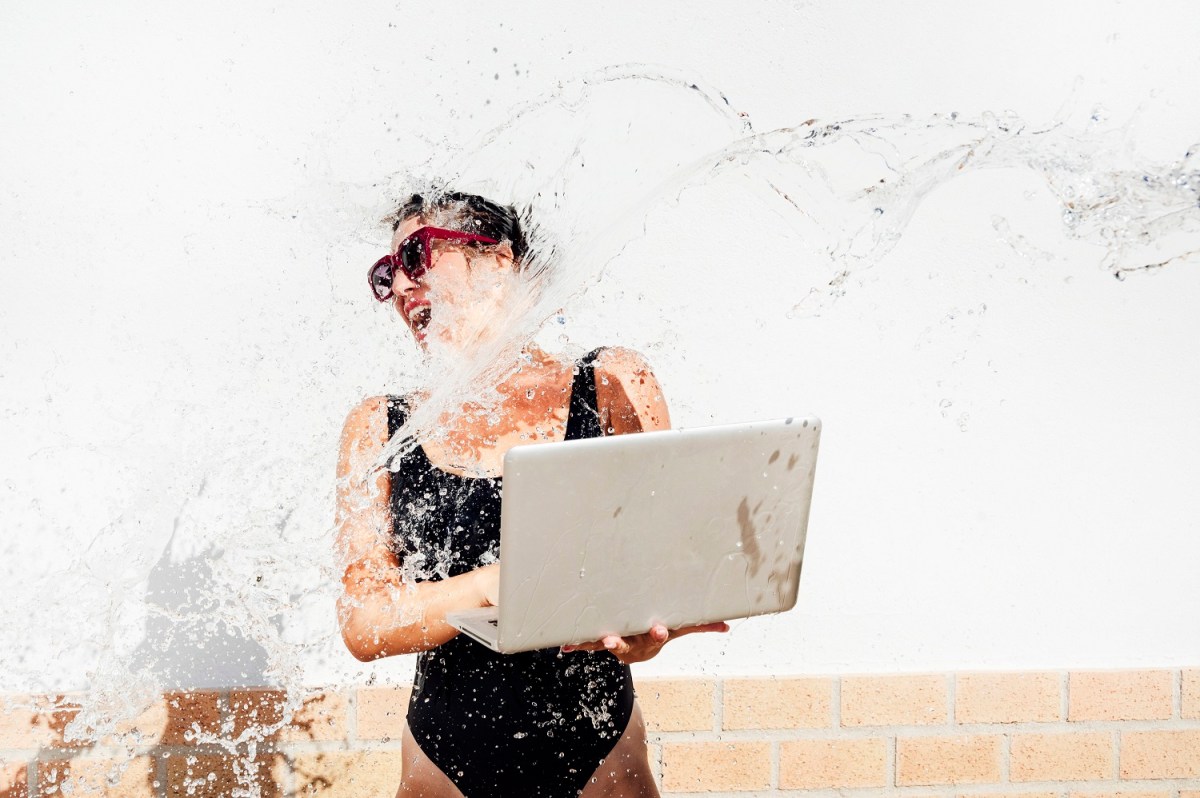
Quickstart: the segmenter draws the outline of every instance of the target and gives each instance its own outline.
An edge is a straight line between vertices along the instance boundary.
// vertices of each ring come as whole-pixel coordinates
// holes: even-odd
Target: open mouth
[[[431,317],[431,309],[428,305],[418,307],[412,310],[408,316],[409,322],[414,332],[423,333],[430,323]]]

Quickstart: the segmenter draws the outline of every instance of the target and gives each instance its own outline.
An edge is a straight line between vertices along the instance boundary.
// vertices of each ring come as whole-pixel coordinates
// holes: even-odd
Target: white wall
[[[1200,136],[1195,4],[1111,2],[1094,3],[729,3],[456,5],[310,4],[304,10],[251,4],[10,4],[0,11],[2,290],[0,294],[0,500],[5,607],[0,669],[13,687],[74,687],[101,682],[215,684],[405,676],[408,661],[360,667],[342,652],[332,630],[329,515],[332,458],[342,417],[360,395],[411,385],[419,370],[411,344],[365,295],[362,272],[388,237],[366,223],[386,204],[386,178],[465,146],[535,97],[603,67],[636,62],[717,88],[761,130],[817,119],[1014,110],[1024,119],[1047,122],[1072,95],[1084,113],[1101,103],[1115,124],[1140,111],[1131,140],[1148,161],[1176,161]],[[682,640],[643,672],[781,673],[1195,664],[1200,658],[1199,499],[1198,256],[1119,282],[1100,267],[1101,249],[1063,236],[1056,201],[1031,171],[1002,170],[969,174],[932,192],[891,254],[847,280],[845,295],[797,315],[792,307],[832,275],[735,178],[657,205],[599,284],[568,310],[572,346],[621,343],[644,349],[658,369],[680,425],[815,412],[826,424],[799,609],[783,616],[741,623],[726,640]],[[997,215],[1030,241],[1021,253],[996,235]],[[619,207],[627,196],[590,195],[593,205]],[[588,137],[619,142],[620,131],[588,130]]]

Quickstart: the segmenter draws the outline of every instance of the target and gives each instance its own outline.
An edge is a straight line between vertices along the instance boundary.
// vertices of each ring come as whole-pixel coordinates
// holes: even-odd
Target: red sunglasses
[[[469,243],[498,244],[497,240],[488,237],[432,227],[422,227],[411,234],[400,243],[396,253],[384,256],[371,267],[368,274],[369,282],[373,294],[379,302],[387,301],[392,295],[392,285],[397,268],[411,280],[415,280],[432,267],[432,252],[431,241],[436,240],[455,241]]]

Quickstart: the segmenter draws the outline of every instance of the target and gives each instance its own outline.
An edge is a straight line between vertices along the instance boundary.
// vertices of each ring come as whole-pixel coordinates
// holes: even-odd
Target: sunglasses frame
[[[395,295],[389,287],[396,270],[400,270],[411,280],[415,281],[432,268],[432,249],[431,244],[432,240],[454,241],[467,243],[497,244],[501,242],[489,237],[445,229],[427,226],[418,229],[401,241],[394,254],[388,254],[374,263],[368,271],[368,284],[375,299],[380,302],[386,302]],[[420,244],[420,263],[411,269],[405,267],[403,254],[405,247]],[[386,295],[381,296],[377,290],[376,273],[380,267],[387,267],[389,289]]]

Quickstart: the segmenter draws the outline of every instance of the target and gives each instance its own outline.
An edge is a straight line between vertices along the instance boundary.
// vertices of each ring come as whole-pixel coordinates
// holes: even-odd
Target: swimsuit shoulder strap
[[[601,436],[604,434],[599,419],[594,366],[596,358],[603,351],[602,347],[593,350],[577,362],[572,385],[565,440],[572,440]]]
[[[404,423],[406,418],[405,402],[403,397],[396,395],[387,395],[386,400],[388,431],[388,437],[391,438]]]

